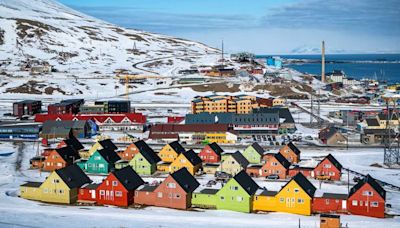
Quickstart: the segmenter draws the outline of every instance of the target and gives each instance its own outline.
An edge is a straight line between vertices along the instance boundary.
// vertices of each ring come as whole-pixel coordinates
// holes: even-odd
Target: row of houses
[[[213,188],[204,188],[185,167],[170,173],[164,180],[146,184],[141,177],[132,169],[128,167],[111,172],[99,183],[94,183],[76,164],[53,171],[43,182],[28,182],[20,186],[20,194],[22,198],[52,203],[73,204],[77,202],[86,204],[111,205],[126,207],[130,205],[156,206],[186,210],[193,207],[222,210],[229,210],[249,213],[254,212],[282,212],[306,215],[310,215],[314,213],[346,213],[373,217],[384,218],[385,214],[385,208],[386,192],[372,177],[368,175],[351,188],[349,194],[343,194],[325,193],[320,196],[316,196],[317,188],[300,172],[277,191],[271,191],[266,188],[262,188],[243,170],[223,184],[218,184]]]

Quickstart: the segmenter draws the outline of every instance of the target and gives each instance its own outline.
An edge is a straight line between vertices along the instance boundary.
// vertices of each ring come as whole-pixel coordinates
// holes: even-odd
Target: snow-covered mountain
[[[109,73],[120,68],[137,71],[132,65],[139,62],[154,59],[172,56],[181,57],[162,61],[158,61],[156,65],[161,66],[165,64],[172,68],[190,60],[184,57],[200,56],[218,52],[219,51],[200,43],[147,32],[138,30],[126,29],[117,26],[83,14],[52,0],[0,0],[0,61],[11,60],[11,64],[7,66],[7,70],[18,70],[21,63],[28,60],[39,60],[48,62],[59,71],[66,71],[77,74],[102,73]],[[153,73],[154,64],[144,64],[140,69],[150,69]],[[135,20],[134,14],[131,20]]]

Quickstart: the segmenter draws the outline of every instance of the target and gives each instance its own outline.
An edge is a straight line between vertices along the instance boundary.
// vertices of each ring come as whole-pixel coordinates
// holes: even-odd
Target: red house
[[[81,187],[78,192],[78,201],[81,202],[96,202],[96,193],[97,189],[100,184],[90,183],[88,184],[86,184]]]
[[[134,202],[134,191],[141,185],[145,183],[138,174],[129,166],[124,168],[110,173],[103,181],[98,187],[96,193],[97,203],[101,205],[111,205],[127,207]]]
[[[348,195],[347,194],[327,193],[322,193],[324,194],[320,197],[314,197],[312,204],[312,209],[313,213],[327,213],[331,214],[338,213],[347,213],[347,199]]]
[[[383,218],[385,217],[385,208],[386,192],[380,185],[376,180],[369,175],[368,175],[356,184],[350,191],[347,203],[347,207],[350,214],[361,215],[372,217]]]
[[[217,163],[221,161],[221,155],[224,151],[222,149],[216,142],[207,145],[200,151],[199,156],[204,163]]]
[[[288,176],[290,177],[294,177],[297,173],[301,173],[305,176],[314,178],[314,168],[312,167],[305,167],[295,166],[291,166],[288,171]]]
[[[186,209],[191,207],[191,202],[192,192],[200,185],[198,181],[192,176],[186,168],[181,168],[181,169],[169,175],[161,184],[157,186],[145,185],[139,188],[135,191],[135,195],[134,200],[136,204],[145,205],[164,207],[179,209]]]
[[[314,172],[315,176],[317,179],[323,177],[329,177],[330,180],[334,180],[339,181],[341,177],[341,175],[342,165],[330,154],[329,154],[315,167]]]

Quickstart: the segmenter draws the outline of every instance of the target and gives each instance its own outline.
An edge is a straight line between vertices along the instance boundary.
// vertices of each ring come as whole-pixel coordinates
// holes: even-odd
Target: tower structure
[[[400,128],[399,119],[400,115],[398,110],[397,103],[400,99],[400,95],[396,94],[387,94],[382,97],[386,103],[386,133],[384,139],[385,148],[384,149],[384,164],[390,167],[391,166],[396,164],[400,164],[400,144],[399,140],[400,134]]]

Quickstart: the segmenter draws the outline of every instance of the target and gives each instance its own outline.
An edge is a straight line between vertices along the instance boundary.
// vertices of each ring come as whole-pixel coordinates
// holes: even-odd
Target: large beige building
[[[193,99],[191,103],[191,110],[193,114],[204,113],[202,112],[213,113],[223,113],[228,112],[240,114],[245,114],[252,113],[254,108],[265,107],[269,107],[273,106],[282,105],[285,101],[284,99],[268,98],[269,99],[248,95],[240,95],[236,96],[224,95],[212,95],[210,96],[198,96]]]

